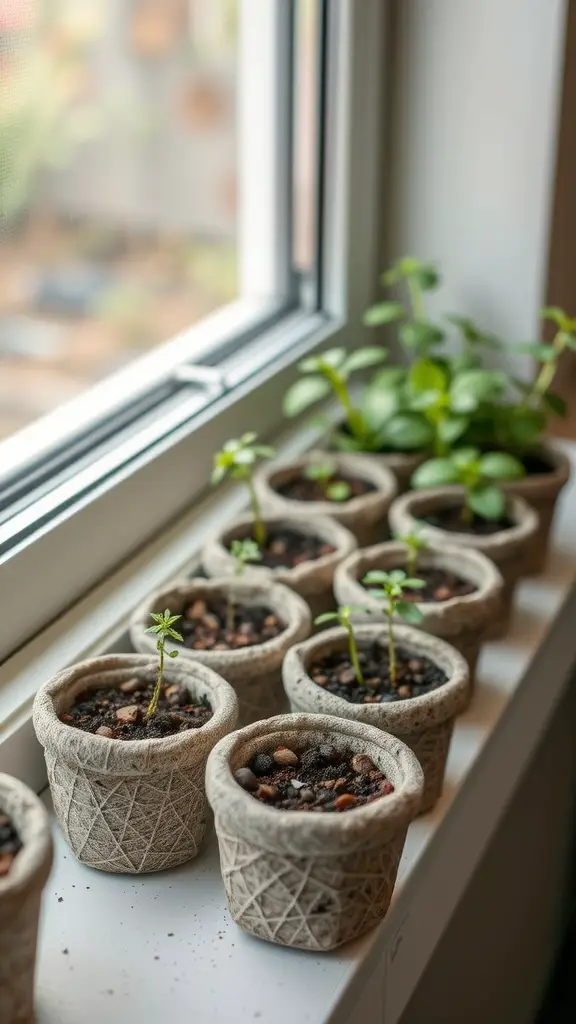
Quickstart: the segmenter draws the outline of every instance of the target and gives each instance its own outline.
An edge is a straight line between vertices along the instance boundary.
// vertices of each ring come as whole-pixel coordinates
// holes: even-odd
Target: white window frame
[[[66,509],[66,488],[78,489],[79,477],[46,497],[46,516],[53,501],[63,510],[0,560],[0,589],[5,596],[0,634],[0,656],[2,660],[26,643],[194,504],[207,486],[213,453],[229,437],[250,428],[270,438],[281,426],[281,396],[296,374],[296,363],[303,353],[336,344],[352,346],[362,342],[361,312],[371,300],[377,276],[380,141],[383,133],[382,72],[385,50],[385,5],[379,0],[330,0],[330,78],[328,91],[322,277],[323,313],[294,312],[232,355],[218,368],[226,382],[237,385],[208,407],[192,392],[185,422],[170,409],[163,427],[175,426],[171,434],[158,440],[158,424],[143,427],[125,445],[139,452],[127,467],[117,468],[120,453],[115,449],[84,470],[87,495]],[[170,344],[174,351],[222,326],[229,317],[227,336],[238,334],[235,310],[225,310]],[[270,350],[279,352],[272,368],[268,363]],[[149,440],[149,447],[142,453],[142,440]],[[150,354],[150,366],[158,359],[157,353]],[[70,409],[53,414],[65,418]]]

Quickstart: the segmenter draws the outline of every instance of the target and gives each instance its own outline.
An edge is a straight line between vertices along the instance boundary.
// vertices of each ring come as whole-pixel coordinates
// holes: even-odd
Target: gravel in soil
[[[259,801],[282,810],[294,810],[312,812],[344,812],[374,801],[393,792],[394,786],[366,755],[347,750],[341,751],[329,743],[323,743],[299,753],[283,746],[255,755],[247,766],[235,771],[236,781]]]
[[[319,481],[306,479],[305,477],[298,477],[276,487],[277,493],[291,500],[307,502],[327,501],[326,489],[334,485],[343,483],[347,484],[350,490],[350,496],[344,501],[333,501],[334,505],[344,504],[351,499],[373,492],[376,488],[368,481],[339,474],[336,474],[321,484]]]
[[[287,530],[269,530],[266,542],[261,549],[262,558],[257,564],[270,568],[278,568],[291,569],[306,562],[315,560],[333,553],[335,548],[317,537],[286,529]]]
[[[183,638],[185,647],[195,650],[205,650],[228,651],[261,644],[274,638],[284,631],[286,626],[280,617],[265,606],[245,606],[235,602],[233,606],[233,630],[227,630],[227,604],[225,600],[215,599],[209,601],[199,598],[185,609],[177,627]]]
[[[15,858],[22,847],[22,843],[8,815],[3,812],[0,807],[0,878],[5,877],[9,874]]]
[[[513,527],[514,523],[507,517],[496,520],[488,520],[474,514],[469,522],[462,519],[462,508],[455,507],[442,509],[437,512],[422,516],[421,520],[431,526],[451,532],[480,536],[488,536]]]
[[[73,706],[60,715],[60,720],[68,725],[99,736],[120,740],[139,740],[159,738],[202,727],[214,714],[207,701],[193,700],[183,684],[163,682],[157,711],[150,720],[146,721],[146,712],[153,694],[154,686],[153,679],[135,677],[124,682],[117,688],[103,688],[86,691],[78,695]]]
[[[368,646],[358,651],[358,657],[365,683],[359,684],[347,651],[335,652],[310,665],[309,673],[313,681],[327,691],[352,703],[361,704],[394,702],[427,694],[445,683],[448,678],[443,670],[426,657],[414,655],[400,647],[396,648],[397,668],[396,683],[390,681],[388,648],[375,641]]]
[[[429,569],[422,569],[417,566],[415,575],[425,582],[426,586],[416,591],[407,589],[403,591],[403,600],[418,603],[443,602],[453,598],[466,596],[476,592],[478,588],[471,582],[466,580],[454,573],[435,568]],[[362,584],[366,590],[374,589],[374,584]],[[394,568],[407,571],[405,564]]]

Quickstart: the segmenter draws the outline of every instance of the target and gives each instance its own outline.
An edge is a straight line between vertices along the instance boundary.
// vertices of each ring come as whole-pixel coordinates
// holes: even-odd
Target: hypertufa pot
[[[540,573],[544,570],[550,542],[550,534],[557,502],[562,489],[570,477],[571,462],[558,446],[546,443],[535,453],[541,461],[548,464],[551,469],[547,472],[529,473],[520,479],[502,485],[506,493],[526,500],[538,514],[539,524],[524,561],[524,572],[528,575]]]
[[[476,587],[474,593],[441,601],[417,602],[423,619],[418,628],[446,640],[467,659],[473,685],[479,651],[487,635],[497,622],[501,611],[502,577],[495,565],[479,551],[451,546],[430,545],[419,553],[416,570],[439,569],[455,574]],[[398,542],[387,542],[352,553],[338,568],[335,575],[334,592],[338,605],[364,606],[366,612],[354,612],[353,621],[369,623],[384,622],[383,602],[371,596],[362,585],[361,580],[370,570],[377,569],[387,571],[406,567],[406,546]]]
[[[418,812],[422,789],[422,771],[413,753],[399,740],[363,723],[317,715],[284,715],[254,724],[232,734],[216,746],[208,761],[206,782],[209,801],[214,811],[222,874],[232,917],[243,930],[270,942],[317,951],[330,950],[365,933],[384,918],[390,902],[409,823]],[[321,742],[368,755],[396,788],[392,794],[345,813],[306,813],[302,811],[286,811],[262,804],[239,786],[232,774],[237,768],[246,765],[256,752],[270,751],[281,743],[297,753]]]
[[[388,535],[387,511],[397,492],[396,478],[387,467],[360,455],[329,453],[312,451],[287,466],[274,463],[263,464],[256,472],[254,478],[255,488],[265,513],[288,518],[294,513],[306,516],[310,519],[317,516],[330,516],[349,529],[355,536],[360,546],[386,539]],[[301,501],[285,497],[278,492],[277,488],[295,479],[299,479],[307,465],[328,460],[334,463],[339,472],[351,478],[357,478],[371,485],[373,489],[365,494],[345,501]]]
[[[286,711],[286,701],[281,681],[281,668],[283,657],[290,646],[308,636],[311,630],[311,617],[309,607],[300,596],[282,584],[227,577],[207,580],[202,578],[175,581],[168,588],[158,591],[138,608],[131,619],[130,632],[132,642],[138,651],[151,654],[155,649],[155,639],[145,631],[151,622],[150,613],[170,609],[172,613],[179,613],[199,599],[225,598],[232,588],[236,602],[254,606],[264,606],[282,618],[286,625],[284,631],[277,636],[260,644],[231,650],[196,650],[185,647],[179,648],[181,662],[205,664],[217,672],[233,686],[239,700],[239,725]]]
[[[306,561],[291,568],[284,567],[268,568],[257,563],[247,565],[243,577],[261,581],[271,580],[285,584],[301,596],[309,605],[313,618],[333,607],[333,579],[336,568],[356,547],[356,541],[352,533],[332,518],[295,515],[286,517],[264,516],[263,521],[267,531],[287,530],[317,539],[323,544],[330,545],[334,550],[315,559]],[[232,540],[253,537],[253,518],[245,517],[234,522],[205,545],[202,554],[202,566],[210,577],[233,576],[235,569],[235,561],[229,550]]]
[[[314,682],[308,671],[310,665],[334,652],[349,649],[346,631],[339,628],[327,630],[292,648],[284,659],[283,680],[292,711],[330,715],[375,726],[398,737],[414,751],[423,769],[425,782],[420,812],[428,811],[441,795],[448,752],[456,716],[464,710],[469,702],[469,673],[467,664],[461,654],[443,640],[406,626],[395,626],[394,633],[397,644],[415,657],[425,656],[445,672],[448,680],[436,689],[424,695],[388,703],[355,704],[328,691]],[[389,629],[381,625],[355,627],[354,632],[359,650],[376,641],[386,646]]]
[[[224,680],[204,665],[183,660],[167,664],[164,677],[168,682],[185,684],[194,699],[206,699],[214,714],[204,726],[161,738],[125,741],[98,736],[67,725],[58,716],[72,705],[76,696],[84,690],[119,686],[135,676],[154,679],[157,660],[129,654],[116,654],[84,661],[58,674],[38,690],[34,705],[34,729],[44,750],[55,813],[73,854],[83,863],[107,872],[143,873],[167,869],[187,861],[197,855],[205,832],[206,810],[204,775],[207,755],[217,741],[235,726],[238,708],[234,691]]]
[[[504,580],[502,594],[501,613],[490,629],[488,635],[490,639],[500,638],[509,631],[515,590],[518,580],[527,573],[531,552],[538,528],[538,515],[522,498],[510,497],[507,503],[506,514],[512,523],[510,527],[485,536],[450,531],[426,524],[424,517],[444,509],[462,506],[463,490],[458,486],[446,486],[438,488],[409,492],[396,500],[390,510],[390,522],[392,531],[398,536],[419,531],[424,539],[436,547],[452,546],[471,548],[484,554],[496,564]]]
[[[15,857],[8,875],[0,877],[0,1021],[4,1024],[32,1024],[34,1017],[34,980],[38,926],[42,890],[48,877],[52,862],[52,842],[48,814],[37,796],[20,781],[4,774],[0,774],[0,810],[8,815],[22,843],[22,848]]]

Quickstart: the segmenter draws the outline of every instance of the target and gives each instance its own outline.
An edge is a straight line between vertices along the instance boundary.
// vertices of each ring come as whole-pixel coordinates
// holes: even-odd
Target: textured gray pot
[[[268,514],[285,517],[297,513],[311,518],[317,516],[330,516],[348,528],[355,535],[360,546],[386,539],[388,535],[387,511],[397,492],[395,475],[384,465],[362,455],[331,453],[312,451],[291,464],[285,465],[270,463],[262,465],[254,475],[254,485],[264,511]],[[307,465],[328,459],[334,462],[341,471],[351,477],[356,477],[372,484],[375,490],[345,502],[332,502],[328,501],[306,502],[287,499],[277,492],[277,487],[301,476],[302,471]]]
[[[442,668],[448,677],[447,682],[428,694],[391,703],[379,704],[355,704],[328,692],[314,682],[308,673],[310,664],[335,651],[348,650],[347,632],[339,628],[328,630],[292,648],[286,656],[283,667],[283,680],[292,711],[332,715],[373,725],[396,736],[408,745],[416,755],[423,769],[425,782],[420,811],[429,811],[441,794],[447,757],[456,715],[462,712],[469,702],[469,669],[463,656],[446,642],[424,632],[405,626],[396,626],[394,632],[397,642],[416,657],[425,656]],[[360,625],[354,630],[359,648],[374,641],[387,642],[388,628],[382,625]]]
[[[527,573],[527,569],[538,528],[538,515],[522,498],[509,497],[506,513],[514,524],[511,528],[486,536],[480,536],[443,530],[421,521],[423,516],[445,509],[461,505],[463,492],[459,486],[447,486],[439,488],[408,492],[396,500],[390,510],[390,522],[392,531],[398,535],[411,533],[418,529],[426,540],[437,547],[452,546],[471,548],[484,554],[493,561],[501,572],[504,582],[502,593],[501,613],[486,635],[491,639],[502,637],[509,631],[515,590],[518,580]]]
[[[569,479],[571,471],[571,463],[567,456],[556,446],[548,443],[542,445],[539,454],[554,467],[549,473],[527,475],[521,479],[504,484],[503,488],[508,494],[525,499],[535,510],[539,517],[539,524],[534,538],[526,555],[524,573],[529,574],[537,574],[544,570],[548,554],[550,536],[556,505],[560,492]]]
[[[412,752],[395,738],[362,723],[315,715],[287,715],[260,722],[232,734],[216,746],[207,762],[207,795],[214,811],[222,874],[232,917],[243,930],[274,943],[317,951],[329,950],[365,933],[383,919],[389,906],[408,825],[418,812],[422,789],[422,771]],[[367,754],[395,787],[393,794],[346,813],[313,814],[302,811],[284,811],[260,803],[238,785],[232,774],[236,768],[246,765],[255,752],[268,751],[281,744],[299,752],[321,742]]]
[[[207,756],[213,745],[236,725],[238,707],[233,689],[206,666],[181,660],[168,662],[164,677],[170,682],[185,683],[194,698],[208,698],[214,715],[203,727],[159,739],[122,741],[94,735],[66,725],[58,717],[82,690],[117,686],[135,676],[154,679],[157,661],[135,655],[117,654],[84,661],[56,675],[38,691],[34,704],[34,728],[44,750],[55,813],[72,852],[81,862],[104,871],[136,873],[158,871],[184,863],[197,854],[205,832],[206,814],[204,775]]]
[[[0,809],[9,816],[24,846],[15,858],[8,876],[0,877],[0,1021],[4,1024],[34,1024],[34,978],[38,925],[42,890],[48,877],[52,862],[52,841],[48,814],[37,796],[20,781],[4,774],[0,774]]]
[[[256,563],[247,565],[242,578],[257,581],[271,580],[285,584],[301,596],[309,606],[313,618],[333,607],[333,579],[336,568],[357,546],[355,536],[332,518],[295,515],[290,517],[265,516],[263,520],[267,530],[282,529],[293,530],[304,536],[312,536],[334,548],[333,552],[291,568],[268,568]],[[235,521],[227,528],[208,542],[202,552],[202,563],[204,571],[211,577],[232,576],[235,570],[235,561],[229,550],[231,540],[252,537],[253,517],[245,517]]]
[[[249,605],[264,605],[281,616],[287,627],[280,635],[259,645],[226,651],[203,651],[180,647],[180,661],[203,663],[216,671],[233,686],[239,700],[239,726],[286,711],[287,704],[281,681],[281,667],[283,658],[289,647],[308,636],[311,630],[311,617],[309,607],[300,596],[282,584],[266,581],[258,582],[228,577],[208,580],[201,578],[176,581],[154,594],[136,610],[131,620],[130,631],[132,643],[139,652],[152,653],[155,649],[155,639],[145,632],[151,621],[149,614],[169,608],[172,613],[180,613],[197,599],[225,598],[232,587],[236,600]]]
[[[440,602],[418,602],[423,617],[420,629],[446,640],[466,658],[470,671],[471,685],[474,681],[479,650],[487,634],[497,621],[500,613],[503,578],[493,562],[481,553],[470,548],[430,546],[419,553],[417,569],[442,569],[455,574],[478,587],[474,593]],[[365,606],[366,613],[354,613],[353,621],[366,623],[385,622],[382,602],[369,594],[360,582],[369,570],[378,569],[386,571],[406,566],[406,548],[404,544],[393,541],[354,552],[339,566],[335,574],[334,591],[338,605]]]

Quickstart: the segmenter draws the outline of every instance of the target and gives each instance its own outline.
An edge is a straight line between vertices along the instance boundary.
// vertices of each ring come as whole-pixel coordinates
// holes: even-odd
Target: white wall
[[[466,311],[511,340],[528,340],[538,328],[537,314],[545,293],[549,228],[554,180],[557,127],[562,77],[566,0],[395,0],[392,63],[392,116],[390,146],[390,205],[384,227],[387,259],[409,253],[425,258],[439,258],[446,283],[438,298],[438,308]],[[525,360],[520,360],[525,373],[530,369]]]

